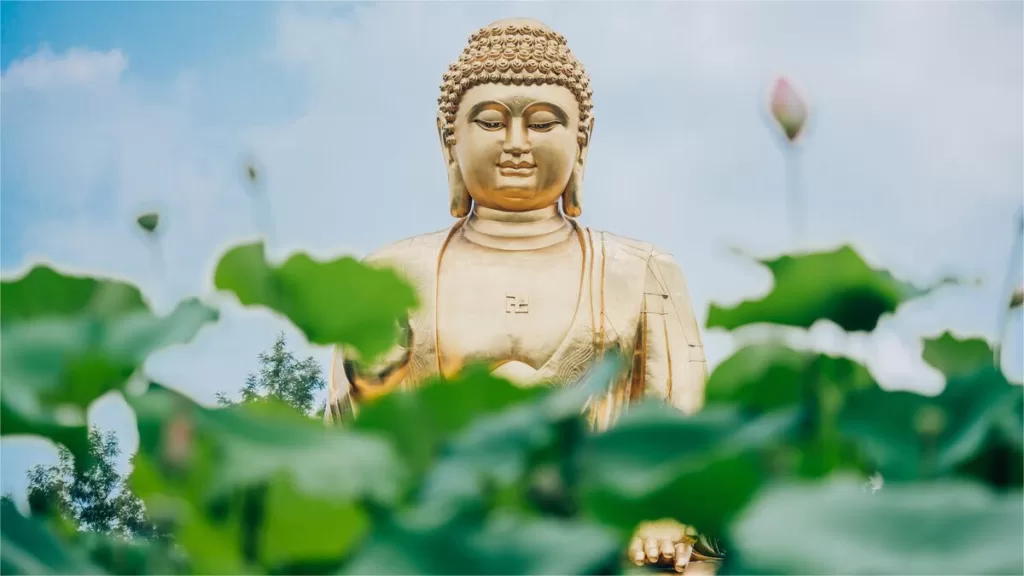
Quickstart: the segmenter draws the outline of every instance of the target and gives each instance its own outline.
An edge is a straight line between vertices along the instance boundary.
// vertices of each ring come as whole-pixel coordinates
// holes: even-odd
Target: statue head
[[[562,197],[562,210],[571,218],[581,214],[581,191],[584,165],[593,128],[592,93],[586,73],[569,51],[564,37],[536,20],[508,19],[495,22],[474,33],[457,61],[446,71],[441,88],[437,125],[448,170],[451,215],[461,217],[468,215],[472,202],[488,208],[518,212],[553,206]]]

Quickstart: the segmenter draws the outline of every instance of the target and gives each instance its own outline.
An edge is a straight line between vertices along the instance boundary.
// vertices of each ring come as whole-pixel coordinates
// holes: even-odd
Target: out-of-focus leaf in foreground
[[[130,401],[138,417],[140,448],[132,478],[133,489],[145,500],[150,515],[179,525],[176,536],[199,571],[238,572],[258,564],[270,569],[284,564],[321,561],[340,556],[367,527],[358,503],[367,500],[385,504],[394,502],[403,492],[406,471],[385,440],[345,430],[330,429],[290,409],[271,403],[249,404],[214,410],[198,406],[185,397],[153,383],[148,392]]]
[[[189,572],[186,558],[170,543],[139,538],[128,540],[115,536],[94,532],[83,532],[78,535],[78,543],[82,549],[87,551],[92,562],[111,574],[130,576],[141,574],[183,574]]]
[[[2,338],[2,420],[0,426],[3,435],[38,434],[63,444],[77,457],[86,457],[88,444],[85,428],[85,412],[93,401],[110,391],[122,388],[150,354],[164,347],[189,341],[202,326],[217,319],[217,312],[194,300],[184,301],[167,317],[156,317],[144,302],[138,289],[126,283],[110,280],[66,275],[44,266],[37,266],[22,278],[3,282],[0,306],[0,330]]]
[[[758,495],[731,530],[733,550],[746,570],[759,573],[790,574],[1018,574],[1024,572],[1024,502],[1019,491],[997,495],[981,485],[956,481],[943,481],[908,484],[887,484],[878,492],[865,491],[861,480],[838,476],[821,484],[795,483],[772,486]]]
[[[710,376],[707,386],[708,405],[735,405],[749,413],[762,414],[796,409],[801,421],[797,436],[791,437],[787,448],[775,456],[773,468],[789,469],[802,475],[814,477],[825,475],[837,469],[860,469],[861,461],[857,449],[839,430],[840,414],[849,396],[860,391],[878,391],[878,386],[866,367],[849,358],[832,356],[812,351],[796,350],[780,344],[762,343],[744,347],[722,362]]]
[[[976,458],[1006,460],[1001,463],[993,462],[992,466],[1005,466],[1008,474],[1020,477],[1020,435],[1024,389],[1009,383],[993,362],[993,351],[987,343],[978,339],[961,339],[945,334],[937,338],[925,341],[924,359],[947,376],[946,388],[937,396],[926,396],[910,392],[869,389],[850,397],[842,413],[841,425],[844,435],[853,439],[888,480],[905,479],[945,474]]]
[[[411,470],[417,474],[426,473],[443,445],[474,419],[483,417],[538,397],[543,389],[519,387],[491,375],[486,367],[478,366],[465,369],[448,381],[436,380],[416,389],[388,395],[376,399],[362,407],[353,425],[354,430],[375,434],[390,439],[395,450],[405,458]]]
[[[294,255],[279,267],[266,262],[263,243],[253,243],[232,248],[220,259],[215,272],[215,284],[218,289],[235,293],[241,303],[247,306],[259,305],[272,309],[288,317],[306,336],[310,342],[323,345],[343,344],[355,351],[364,359],[371,358],[387,350],[395,340],[400,322],[417,303],[415,290],[392,270],[373,268],[349,257],[323,262],[316,261],[304,254]]]
[[[806,350],[797,350],[781,344],[765,343],[745,346],[720,363],[709,377],[706,396],[709,404],[736,404],[753,411],[766,412],[795,405],[813,396],[821,385],[831,381],[836,383],[840,394],[878,386],[867,369],[853,360]]]
[[[611,429],[588,438],[581,452],[581,485],[583,505],[588,514],[628,532],[641,522],[662,518],[671,518],[694,526],[706,533],[719,534],[723,526],[753,495],[763,480],[759,460],[760,450],[781,440],[796,424],[796,410],[786,410],[756,418],[747,418],[731,407],[710,407],[688,418],[665,405],[646,403],[633,408]]]
[[[994,351],[989,343],[981,338],[971,338],[961,339],[948,332],[944,332],[941,336],[924,340],[923,360],[940,371],[948,380],[970,375],[981,370],[994,366]]]
[[[513,514],[499,513],[485,520],[477,517],[453,518],[439,524],[413,514],[403,515],[379,527],[373,537],[345,569],[344,574],[597,574],[612,573],[618,566],[623,549],[621,540],[606,528],[588,522],[526,517]]]
[[[874,329],[882,315],[895,312],[898,307],[907,301],[928,294],[934,288],[922,288],[897,280],[888,271],[871,268],[852,247],[845,246],[831,252],[814,253],[757,260],[773,274],[774,286],[771,292],[762,299],[743,302],[731,308],[711,304],[706,327],[732,329],[747,325],[764,323],[808,328],[820,319],[830,320],[848,331],[869,331]]]
[[[39,520],[22,516],[9,499],[3,498],[0,502],[0,530],[2,534],[0,549],[0,574],[103,574],[102,570],[92,564],[81,550],[67,545]]]

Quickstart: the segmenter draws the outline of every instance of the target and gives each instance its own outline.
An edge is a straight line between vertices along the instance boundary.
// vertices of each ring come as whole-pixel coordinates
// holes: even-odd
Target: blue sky
[[[655,243],[682,263],[701,320],[710,302],[731,303],[769,290],[769,276],[729,248],[770,256],[794,247],[785,222],[785,158],[764,117],[765,92],[779,74],[791,75],[812,104],[811,128],[797,160],[809,218],[805,248],[827,248],[851,242],[872,262],[922,286],[949,274],[982,279],[982,286],[948,288],[904,308],[871,337],[847,336],[825,322],[793,342],[862,358],[885,386],[935,392],[941,383],[921,361],[919,339],[945,330],[993,338],[1024,182],[1024,40],[1020,2],[500,3],[277,4],[273,3],[0,3],[2,81],[0,263],[7,276],[42,258],[63,267],[131,278],[164,309],[186,294],[210,294],[209,266],[229,243],[259,233],[242,177],[242,162],[254,158],[261,167],[273,217],[272,249],[277,256],[299,248],[320,255],[368,251],[389,241],[449,226],[444,172],[433,120],[439,78],[472,31],[500,16],[537,16],[563,33],[593,79],[597,124],[586,174],[584,223]],[[284,329],[298,349],[324,358],[325,350],[308,347],[286,323],[266,312],[242,310],[227,298],[221,323],[200,333],[193,343],[157,354],[146,366],[147,373],[205,402],[238,388],[278,329]],[[2,490],[21,493],[27,466],[53,460],[52,447],[22,439],[2,440]],[[129,452],[136,442],[130,412],[112,396],[93,408],[92,421],[117,431]],[[159,209],[166,225],[160,244],[162,267],[132,225],[136,214]],[[712,365],[745,337],[711,332],[704,336]],[[1010,373],[1021,374],[1020,354],[1007,360]],[[1022,343],[1018,317],[1011,346]]]

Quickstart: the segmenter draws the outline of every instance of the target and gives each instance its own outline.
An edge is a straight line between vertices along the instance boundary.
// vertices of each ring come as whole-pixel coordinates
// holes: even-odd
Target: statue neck
[[[510,212],[476,206],[463,227],[464,236],[468,241],[489,248],[513,251],[542,249],[563,242],[571,236],[573,230],[571,224],[561,213],[556,204],[546,208],[523,212]]]

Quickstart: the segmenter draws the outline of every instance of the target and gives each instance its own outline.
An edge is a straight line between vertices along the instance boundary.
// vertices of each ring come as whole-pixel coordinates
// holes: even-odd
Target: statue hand
[[[629,557],[638,566],[649,566],[672,567],[677,573],[690,574],[715,574],[717,566],[713,562],[693,561],[693,548],[697,538],[695,530],[672,520],[660,520],[641,524],[637,529],[629,546]]]

